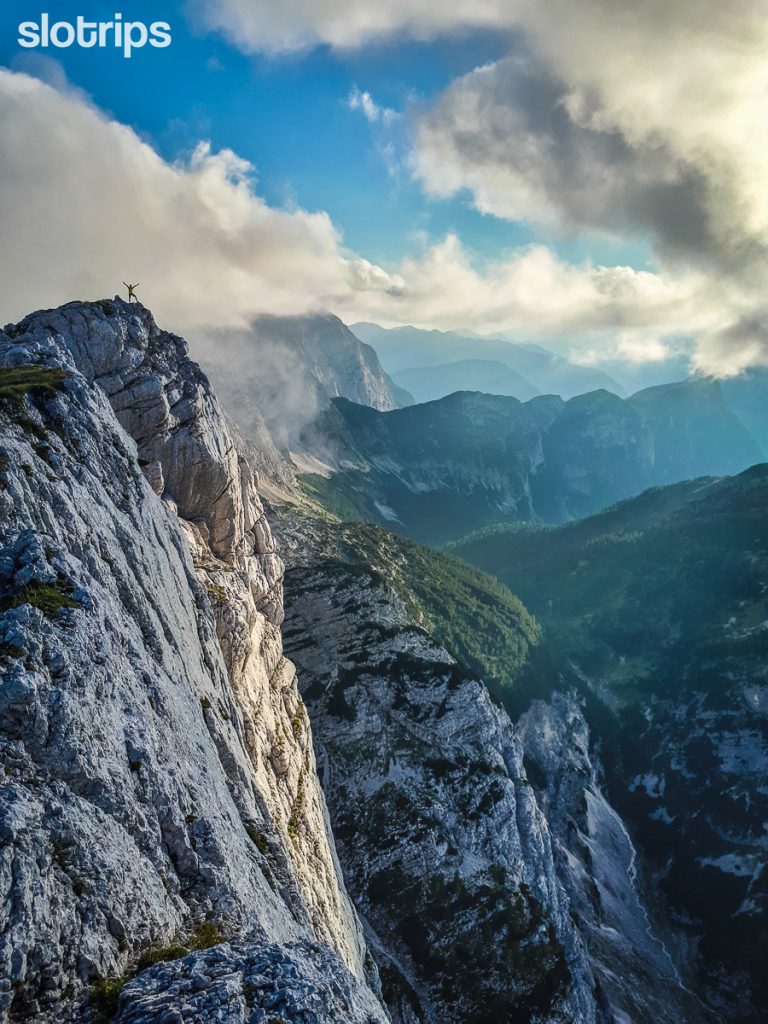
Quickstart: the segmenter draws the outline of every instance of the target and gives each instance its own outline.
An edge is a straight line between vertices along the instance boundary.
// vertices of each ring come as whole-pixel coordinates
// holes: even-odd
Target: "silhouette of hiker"
[[[139,286],[140,283],[133,284],[133,285],[123,282],[124,286],[128,289],[128,302],[139,301],[135,293],[135,289]]]

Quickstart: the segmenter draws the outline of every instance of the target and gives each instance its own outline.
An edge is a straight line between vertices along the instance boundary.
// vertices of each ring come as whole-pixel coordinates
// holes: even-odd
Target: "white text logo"
[[[124,21],[121,13],[115,13],[113,21],[105,22],[88,21],[82,16],[78,16],[75,23],[60,20],[52,23],[48,14],[43,13],[39,22],[26,21],[20,24],[18,42],[23,48],[50,47],[65,48],[75,45],[85,48],[98,47],[102,48],[113,47],[121,49],[125,58],[131,58],[132,50],[149,45],[158,48],[168,47],[172,41],[170,24],[163,22],[155,22],[148,26],[144,22]]]

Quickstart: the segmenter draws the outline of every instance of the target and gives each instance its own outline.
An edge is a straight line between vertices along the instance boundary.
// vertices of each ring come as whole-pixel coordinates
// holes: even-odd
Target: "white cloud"
[[[376,103],[368,91],[362,91],[356,86],[351,90],[348,100],[349,109],[361,111],[369,123],[376,124],[380,122],[385,125],[389,124],[397,115],[393,108],[383,107]]]
[[[702,337],[699,358],[723,369],[741,366],[745,359],[768,359],[764,317],[757,315],[768,287],[768,20],[765,0],[690,0],[684,4],[660,0],[462,0],[440,5],[430,0],[288,0],[277,10],[265,0],[196,0],[203,20],[245,50],[296,50],[323,43],[342,49],[401,35],[424,39],[472,28],[491,27],[517,40],[525,38],[529,59],[510,57],[461,77],[417,117],[412,167],[429,194],[447,197],[466,190],[479,210],[497,217],[538,223],[551,232],[606,232],[619,238],[644,239],[653,244],[664,280],[708,273],[712,294],[730,293],[721,315],[733,315],[733,328],[721,333],[718,345]]]
[[[411,323],[450,330],[458,324],[482,332],[510,331],[520,338],[573,340],[590,336],[614,340],[620,334],[625,351],[634,344],[633,359],[639,360],[641,344],[648,347],[648,359],[655,359],[663,337],[690,330],[711,331],[725,328],[734,297],[725,289],[712,290],[709,280],[696,272],[671,278],[626,267],[594,267],[589,264],[575,265],[559,260],[546,246],[529,246],[479,269],[456,236],[450,235],[417,256],[404,260],[398,269],[401,282],[397,288],[371,290],[354,296],[352,308],[343,310],[349,317],[373,319],[389,323]]]
[[[510,57],[454,81],[422,120],[416,138],[415,170],[430,191],[443,196],[467,187],[479,209],[501,217],[537,221],[577,230],[594,229],[649,235],[664,258],[707,263],[743,274],[765,259],[768,248],[768,120],[764,111],[768,86],[768,21],[762,1],[736,0],[725,7],[706,0],[682,5],[655,0],[640,4],[598,0],[577,4],[557,0],[512,4],[537,56],[524,61]]]
[[[741,317],[717,330],[709,331],[700,336],[693,358],[693,365],[702,371],[719,376],[729,376],[738,374],[750,366],[768,364],[768,356],[766,352],[766,339],[768,339],[768,308],[763,307],[750,310]]]
[[[736,372],[750,362],[768,362],[767,320],[760,314],[768,284],[768,20],[763,0],[737,0],[726,6],[707,0],[682,5],[653,0],[641,4],[602,0],[574,4],[565,0],[520,0],[511,7],[528,36],[532,57],[510,57],[469,73],[451,84],[419,121],[411,164],[429,193],[445,197],[466,189],[479,210],[502,218],[535,222],[565,232],[607,232],[619,238],[645,238],[654,246],[661,279],[672,282],[701,277],[698,292],[706,324],[694,308],[668,322],[697,333],[696,365],[719,373]],[[659,339],[615,339],[617,354],[629,361],[651,357]]]
[[[328,214],[270,207],[256,194],[252,167],[230,150],[215,152],[202,142],[184,162],[169,164],[127,127],[108,118],[80,94],[58,89],[25,75],[0,70],[0,215],[6,259],[0,283],[0,319],[11,322],[33,309],[77,298],[99,298],[116,293],[122,280],[140,280],[139,294],[166,327],[183,332],[245,325],[257,312],[292,313],[328,308],[348,320],[369,319],[447,329],[460,325],[480,331],[513,331],[518,337],[547,339],[566,347],[577,342],[615,350],[618,337],[631,360],[653,355],[669,334],[701,332],[701,363],[728,369],[722,350],[735,337],[742,351],[755,352],[751,332],[762,330],[763,321],[749,318],[749,300],[729,280],[714,281],[698,270],[654,274],[621,267],[572,266],[541,245],[515,251],[502,259],[480,266],[452,234],[392,267],[385,268],[346,250]]]
[[[254,312],[300,312],[310,308],[328,307],[362,285],[358,265],[344,254],[338,233],[327,214],[269,207],[254,191],[251,166],[228,149],[215,153],[202,142],[185,162],[168,165],[128,127],[107,118],[80,96],[62,92],[26,75],[0,71],[0,216],[6,260],[0,283],[0,315],[7,321],[43,304],[48,306],[77,297],[99,297],[116,293],[123,279],[142,282],[138,293],[168,324],[180,330],[207,324],[243,324]],[[391,287],[385,271],[369,274],[364,287]]]
[[[616,340],[616,355],[627,363],[634,364],[661,362],[668,358],[672,353],[670,345],[654,334],[642,333],[638,335],[627,334],[620,332]]]
[[[371,128],[375,148],[390,177],[399,181],[402,168],[400,152],[401,145],[396,144],[393,129],[399,124],[400,118],[399,112],[391,108],[378,104],[368,91],[361,91],[358,86],[354,86],[347,97],[347,104],[350,110],[361,112]]]
[[[429,39],[440,33],[454,31],[459,28],[479,26],[501,28],[509,24],[510,3],[503,0],[452,0],[451,4],[430,0],[284,0],[279,4],[266,0],[188,0],[188,7],[206,27],[219,32],[231,42],[247,52],[286,52],[306,49],[321,43],[328,43],[337,48],[349,48],[402,33],[416,39]]]

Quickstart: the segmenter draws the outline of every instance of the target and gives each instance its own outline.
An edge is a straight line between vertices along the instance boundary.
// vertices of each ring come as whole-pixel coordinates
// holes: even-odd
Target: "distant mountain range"
[[[703,475],[735,473],[763,459],[760,446],[735,414],[717,381],[699,379],[644,391],[627,400],[601,389],[566,401],[554,396],[541,396],[524,403],[509,397],[460,392],[437,401],[385,413],[338,399],[314,426],[313,444],[325,444],[323,456],[334,471],[304,477],[305,484],[344,519],[368,519],[424,542],[438,545],[499,521],[541,521],[555,523],[590,514],[651,486]]]
[[[428,366],[438,373],[436,380],[445,379],[445,386],[454,389],[455,378],[446,374],[445,365],[464,361],[500,363],[524,379],[518,384],[520,391],[492,389],[489,393],[506,394],[525,400],[536,393],[561,395],[564,399],[601,388],[618,395],[625,393],[621,385],[600,369],[575,364],[536,345],[515,344],[505,340],[409,327],[386,329],[372,323],[356,323],[350,327],[355,335],[375,348],[383,366],[404,388],[408,382],[427,380],[429,376],[422,371]],[[467,367],[468,377],[461,390],[487,390],[486,384],[493,381],[486,367]],[[442,397],[451,391],[442,390],[433,383],[430,398]],[[498,383],[499,387],[512,388],[512,378],[504,377]]]
[[[372,520],[428,543],[440,544],[487,525],[517,519],[559,522],[589,514],[653,485],[702,475],[738,472],[768,456],[768,372],[759,369],[722,382],[700,377],[646,389],[624,399],[617,384],[598,370],[577,366],[536,346],[446,332],[356,324],[353,329],[372,343],[364,342],[334,315],[258,317],[247,331],[222,331],[194,346],[241,434],[253,443],[252,456],[264,495],[296,490],[295,470],[346,518]],[[423,358],[431,365],[401,369],[398,363]],[[459,358],[463,353],[479,351],[494,358]]]
[[[393,380],[408,391],[418,403],[436,400],[458,391],[476,391],[488,394],[512,396],[524,402],[540,394],[540,390],[521,374],[502,362],[488,359],[468,359],[431,366],[419,367],[396,371],[393,375]]]

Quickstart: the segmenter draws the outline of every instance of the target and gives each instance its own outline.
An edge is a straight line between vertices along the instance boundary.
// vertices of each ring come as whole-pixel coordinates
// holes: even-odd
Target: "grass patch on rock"
[[[26,395],[35,394],[52,397],[63,388],[63,384],[72,375],[69,371],[55,367],[46,367],[34,364],[0,367],[0,399],[17,409],[21,409]]]
[[[120,994],[125,984],[129,980],[128,976],[100,979],[89,988],[89,1004],[94,1013],[95,1020],[99,1022],[106,1022],[112,1019],[117,1012]]]
[[[80,607],[78,601],[73,597],[74,589],[67,581],[61,580],[50,582],[32,580],[11,595],[0,599],[0,612],[28,604],[41,610],[48,619],[55,620],[62,611]]]
[[[182,958],[190,953],[208,949],[225,941],[227,937],[215,922],[197,922],[187,938],[166,946],[156,946],[150,947],[142,952],[137,961],[137,970],[141,971],[157,963],[177,960]]]
[[[253,843],[262,855],[267,855],[269,848],[268,840],[266,835],[251,825],[245,824],[245,830]]]

